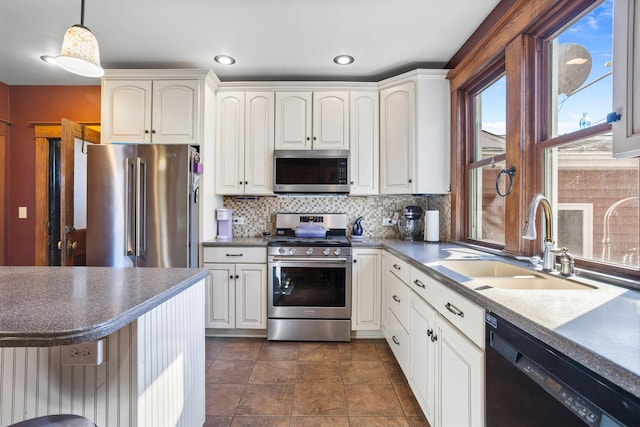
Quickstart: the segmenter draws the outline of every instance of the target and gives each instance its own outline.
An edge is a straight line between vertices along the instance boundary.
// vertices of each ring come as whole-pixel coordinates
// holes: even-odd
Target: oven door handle
[[[273,257],[271,261],[275,262],[315,262],[319,261],[326,262],[341,262],[345,263],[350,262],[348,258],[343,257],[339,258],[332,258],[310,257]]]

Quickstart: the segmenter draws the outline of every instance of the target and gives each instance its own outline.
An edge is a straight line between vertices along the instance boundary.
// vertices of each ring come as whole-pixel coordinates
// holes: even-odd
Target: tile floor
[[[429,426],[385,340],[355,340],[349,343],[289,342],[277,342],[251,338],[206,338],[206,427],[229,426],[289,426],[320,427]]]

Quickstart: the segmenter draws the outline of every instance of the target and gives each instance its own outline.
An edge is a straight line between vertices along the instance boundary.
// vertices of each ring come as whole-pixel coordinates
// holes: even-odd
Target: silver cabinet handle
[[[425,289],[426,289],[426,288],[425,284],[420,281],[417,278],[415,281],[414,279],[414,284],[419,287]]]
[[[431,329],[428,329],[426,333],[427,333],[427,336],[431,337],[433,334],[433,329],[429,328]]]
[[[397,345],[401,345],[400,344],[395,335],[393,336],[392,337],[393,342]]]
[[[227,253],[226,256],[229,257],[239,257],[243,256],[243,253],[235,254],[231,254]]]
[[[393,264],[393,268],[397,270],[401,270],[401,267],[396,264]]]
[[[445,305],[445,308],[449,311],[455,315],[459,316],[463,318],[464,317],[464,313],[456,307],[450,303],[448,301]]]
[[[434,332],[431,336],[431,342],[433,342],[437,341],[437,336]]]
[[[401,300],[395,295],[392,296],[392,297],[394,301],[395,301],[399,303],[400,303]]]

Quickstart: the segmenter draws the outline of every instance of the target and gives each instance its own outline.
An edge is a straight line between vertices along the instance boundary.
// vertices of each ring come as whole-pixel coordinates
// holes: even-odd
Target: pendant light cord
[[[81,0],[81,26],[85,27],[84,26],[84,16],[85,0]]]

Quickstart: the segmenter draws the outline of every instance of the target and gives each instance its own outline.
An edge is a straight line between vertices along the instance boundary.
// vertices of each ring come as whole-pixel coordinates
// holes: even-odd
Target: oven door
[[[351,263],[349,257],[330,259],[321,258],[317,259],[301,258],[297,259],[290,257],[283,258],[273,257],[269,261],[268,302],[268,318],[316,319],[351,319]]]

